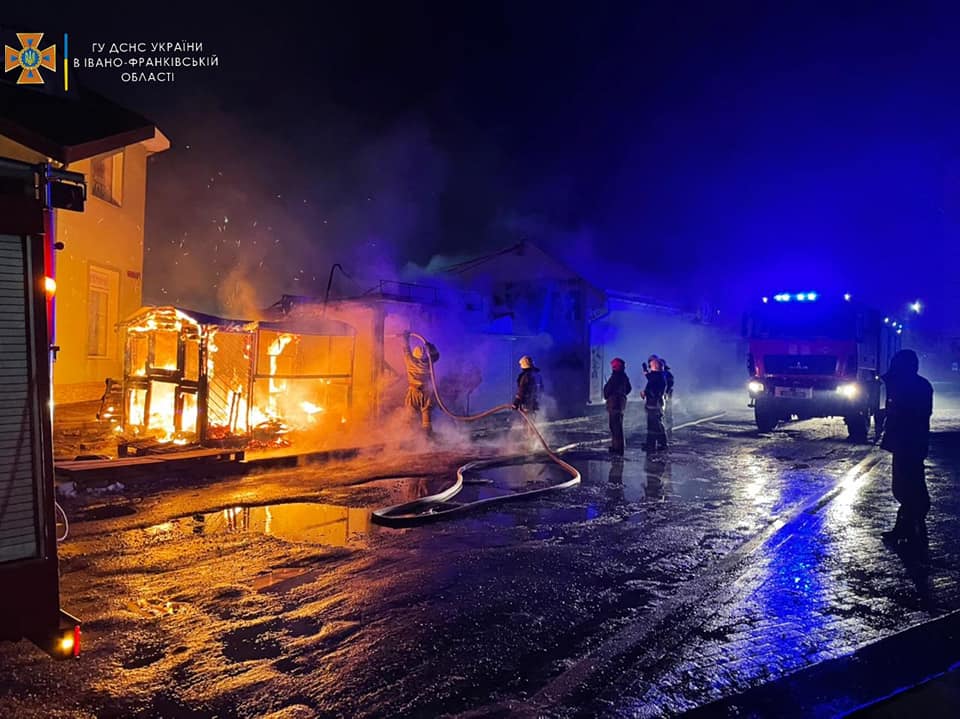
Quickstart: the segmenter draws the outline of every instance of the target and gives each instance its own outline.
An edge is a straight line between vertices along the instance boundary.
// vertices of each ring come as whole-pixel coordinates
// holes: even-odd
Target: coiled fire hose
[[[440,409],[453,420],[463,422],[476,421],[502,411],[517,411],[535,436],[550,459],[571,476],[571,480],[546,487],[478,500],[467,504],[444,508],[442,513],[430,512],[430,505],[443,504],[453,498],[463,487],[465,471],[502,463],[502,459],[473,461],[458,468],[456,482],[449,488],[440,493],[423,497],[413,501],[377,510],[372,513],[372,520],[385,526],[402,527],[433,521],[445,516],[499,501],[533,496],[545,492],[568,488],[580,484],[581,476],[577,469],[559,457],[549,446],[541,433],[526,413],[510,404],[501,404],[478,414],[464,416],[456,415],[445,406],[438,390],[433,360],[430,354],[427,340],[419,334],[409,333],[424,345],[424,353],[428,361],[434,396]]]

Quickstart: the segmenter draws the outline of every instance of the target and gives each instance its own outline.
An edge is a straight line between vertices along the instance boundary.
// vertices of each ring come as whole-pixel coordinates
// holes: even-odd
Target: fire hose
[[[69,531],[69,522],[65,511],[59,503],[55,501],[55,511],[56,515],[62,516],[63,532],[62,536],[57,536],[57,542],[62,542],[68,537]]]
[[[521,409],[511,404],[501,404],[478,414],[462,416],[455,414],[446,407],[438,391],[434,365],[426,339],[419,334],[409,333],[424,345],[424,354],[427,358],[434,396],[441,411],[456,422],[473,422],[502,411],[517,411],[544,449],[548,458],[572,477],[567,481],[549,486],[500,496],[486,498],[464,504],[451,504],[450,500],[460,492],[464,484],[464,472],[503,463],[503,458],[472,461],[458,468],[456,474],[456,482],[450,487],[439,493],[408,502],[376,510],[372,514],[372,521],[384,526],[397,527],[408,527],[433,521],[497,502],[535,496],[543,493],[572,487],[580,483],[581,475],[577,469],[559,457],[549,446],[541,433],[527,414]]]

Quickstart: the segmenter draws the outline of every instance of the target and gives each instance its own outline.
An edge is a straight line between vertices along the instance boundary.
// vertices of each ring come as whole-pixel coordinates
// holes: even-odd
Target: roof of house
[[[523,240],[516,244],[482,256],[444,268],[442,273],[464,276],[473,274],[482,267],[499,262],[502,266],[504,258],[519,257],[531,257],[523,263],[526,268],[530,279],[537,279],[549,275],[559,275],[572,278],[584,279],[581,273],[577,272],[555,257],[528,240]]]
[[[152,121],[85,88],[78,87],[69,97],[30,89],[7,82],[0,82],[0,134],[60,162],[70,163],[141,142],[153,153],[169,149],[169,142]]]
[[[595,303],[603,303],[605,296],[603,290],[582,274],[528,240],[523,240],[517,244],[483,256],[445,268],[442,273],[457,276],[469,286],[476,287],[477,282],[488,284],[492,281],[505,282],[538,283],[549,280],[572,280],[581,282]]]

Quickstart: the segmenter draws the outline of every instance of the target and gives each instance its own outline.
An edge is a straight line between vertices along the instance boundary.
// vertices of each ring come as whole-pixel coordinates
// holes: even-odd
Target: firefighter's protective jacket
[[[933,388],[929,381],[918,375],[918,359],[916,353],[910,350],[900,350],[891,360],[890,371],[882,377],[887,389],[886,418],[881,447],[889,451],[918,459],[927,457],[929,445],[929,428],[933,405]]]
[[[651,410],[663,409],[665,403],[666,385],[666,380],[662,371],[651,371],[646,374],[647,382],[644,391],[645,403],[646,409]]]
[[[612,374],[603,387],[603,394],[608,412],[624,412],[626,406],[627,396],[632,391],[632,387],[629,378],[624,370],[613,370]]]
[[[543,384],[539,369],[535,367],[530,367],[522,370],[517,379],[517,392],[513,403],[515,408],[521,409],[527,412],[533,412],[539,410],[539,400],[542,393]]]
[[[408,386],[404,402],[406,406],[421,412],[423,426],[428,429],[430,425],[430,411],[433,406],[433,389],[431,381],[431,361],[435,363],[439,360],[439,352],[433,344],[427,343],[426,347],[430,360],[425,356],[418,358],[413,355],[410,347],[409,336],[405,334],[403,347],[405,366],[407,374]]]

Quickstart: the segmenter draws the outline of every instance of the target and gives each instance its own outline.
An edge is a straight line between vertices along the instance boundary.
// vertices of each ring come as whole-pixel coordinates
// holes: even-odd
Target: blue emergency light
[[[798,293],[794,295],[787,293],[780,293],[774,296],[774,300],[778,302],[788,302],[794,300],[803,302],[806,301],[816,301],[819,296],[816,292],[807,292],[805,293]]]

